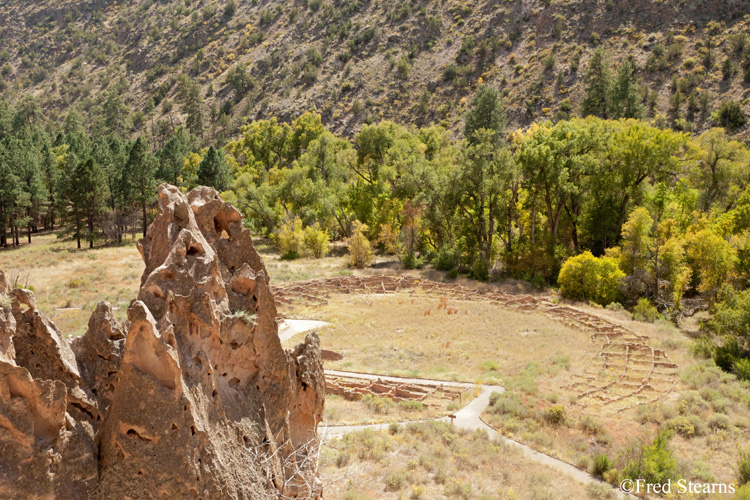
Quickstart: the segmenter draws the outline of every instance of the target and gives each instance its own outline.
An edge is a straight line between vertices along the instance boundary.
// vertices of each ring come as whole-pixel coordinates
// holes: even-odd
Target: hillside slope
[[[207,135],[217,140],[235,132],[244,120],[273,116],[288,119],[315,107],[332,130],[352,134],[362,123],[388,119],[417,124],[439,123],[456,129],[469,98],[480,82],[503,90],[510,126],[522,126],[546,117],[564,117],[578,112],[587,61],[596,45],[605,47],[613,71],[626,57],[632,57],[643,86],[648,118],[660,115],[659,122],[695,132],[712,126],[710,114],[724,98],[740,102],[747,112],[750,94],[743,64],[750,64],[750,43],[743,34],[750,25],[750,3],[740,0],[705,0],[689,2],[677,0],[412,0],[290,0],[274,1],[214,0],[38,1],[1,0],[0,4],[0,70],[2,95],[13,102],[31,94],[50,118],[62,118],[72,105],[92,116],[108,115],[133,133],[145,131],[156,136],[185,120],[177,93],[179,74],[191,75],[201,86]]]

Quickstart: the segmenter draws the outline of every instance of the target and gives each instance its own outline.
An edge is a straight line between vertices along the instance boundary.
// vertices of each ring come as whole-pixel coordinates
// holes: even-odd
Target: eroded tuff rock
[[[185,195],[172,185],[159,187],[159,214],[139,246],[146,265],[138,298],[131,303],[124,325],[117,321],[109,304],[100,303],[90,318],[87,333],[70,344],[36,306],[31,291],[9,288],[0,271],[0,498],[150,499],[177,498],[216,499],[319,498],[315,475],[316,431],[322,414],[325,385],[317,336],[311,335],[293,351],[283,350],[278,337],[275,306],[266,271],[235,208],[224,202],[212,188],[198,188]]]

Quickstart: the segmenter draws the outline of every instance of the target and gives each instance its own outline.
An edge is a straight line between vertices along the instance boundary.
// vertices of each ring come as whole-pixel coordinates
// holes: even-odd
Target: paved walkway
[[[302,333],[323,327],[330,324],[328,322],[312,320],[298,320],[286,319],[279,324],[279,337],[282,343],[287,340],[298,334]]]

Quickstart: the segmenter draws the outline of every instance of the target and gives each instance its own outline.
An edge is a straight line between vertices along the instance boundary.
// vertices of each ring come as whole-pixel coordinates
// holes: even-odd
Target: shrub
[[[641,321],[646,322],[653,323],[659,316],[658,310],[652,305],[648,299],[641,297],[636,305],[633,309],[633,319],[637,321]]]
[[[597,258],[587,251],[577,256],[569,258],[563,265],[560,271],[558,279],[561,293],[564,297],[577,300],[592,301],[605,306],[619,298],[619,281],[625,277],[625,273],[619,269],[616,259],[609,257]]]
[[[387,474],[384,479],[385,485],[385,490],[388,491],[393,492],[401,490],[407,481],[407,476],[406,471],[395,471]]]
[[[352,267],[361,268],[368,267],[371,263],[373,258],[373,254],[370,243],[364,233],[367,229],[366,225],[362,224],[358,221],[355,221],[354,235],[349,240],[348,248],[349,252],[349,262]]]
[[[460,252],[454,247],[446,245],[439,248],[432,260],[432,264],[436,269],[444,271],[449,271],[456,268],[458,266],[460,257]]]
[[[737,377],[737,378],[741,380],[750,381],[750,360],[744,358],[740,358],[742,359],[735,360],[733,364],[733,371]]]
[[[669,441],[672,436],[672,431],[665,429],[660,429],[654,441],[649,445],[644,446],[639,450],[635,450],[637,456],[628,463],[621,473],[623,477],[633,480],[642,479],[649,483],[665,483],[669,480],[676,479],[677,473],[677,463],[672,451],[668,446]]]
[[[724,431],[729,430],[731,424],[728,416],[721,414],[714,414],[709,417],[707,424],[710,429],[714,432]]]
[[[567,418],[566,411],[565,407],[561,405],[554,405],[544,411],[544,417],[547,422],[555,426],[558,426],[564,424]]]
[[[315,258],[322,258],[328,253],[330,240],[327,231],[320,229],[316,229],[312,227],[307,227],[304,231],[304,245],[306,250]]]
[[[666,426],[671,430],[680,435],[686,438],[690,438],[695,437],[696,433],[695,427],[688,417],[680,416],[667,422]]]
[[[712,119],[721,126],[731,131],[737,130],[745,125],[747,121],[747,117],[741,105],[735,101],[725,100],[721,102],[718,110],[712,115]]]
[[[489,278],[489,264],[484,258],[478,257],[474,262],[471,268],[469,275],[472,278],[481,281],[487,281]]]
[[[450,498],[456,498],[467,499],[471,498],[472,488],[471,483],[467,482],[462,482],[455,479],[451,479],[446,486],[445,491],[445,495]]]
[[[605,429],[603,424],[592,417],[585,415],[580,418],[579,426],[582,430],[592,435],[597,435],[601,433],[605,433]]]
[[[739,456],[739,460],[737,468],[737,476],[739,485],[745,485],[750,483],[750,449],[742,450],[738,449]],[[748,497],[750,498],[750,494]]]
[[[591,473],[596,476],[602,478],[606,472],[612,469],[613,463],[606,454],[602,453],[603,454],[597,454],[594,458]]]
[[[278,244],[282,255],[281,259],[295,259],[300,257],[304,243],[304,232],[302,229],[302,223],[299,218],[295,218],[294,220],[283,225],[277,236],[278,240]]]
[[[369,394],[365,394],[361,400],[370,410],[377,414],[387,414],[394,408],[395,404],[393,400],[389,398],[385,397],[375,396]]]

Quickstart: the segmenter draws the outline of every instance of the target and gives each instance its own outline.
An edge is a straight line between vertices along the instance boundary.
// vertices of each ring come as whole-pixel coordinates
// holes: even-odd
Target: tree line
[[[98,239],[121,243],[126,234],[141,231],[144,236],[158,183],[168,182],[186,187],[211,185],[223,190],[230,187],[230,167],[222,150],[217,148],[199,149],[197,139],[182,127],[176,129],[162,147],[155,150],[144,137],[132,139],[121,136],[117,129],[105,126],[88,133],[79,112],[73,110],[68,114],[60,132],[54,132],[42,121],[41,112],[33,100],[24,100],[16,108],[0,99],[0,246],[18,245],[23,237],[31,244],[32,236],[42,229],[50,230],[63,229],[62,234],[75,238],[79,249],[85,241],[91,248]]]
[[[401,259],[405,268],[418,268],[428,263],[455,276],[462,273],[476,279],[510,277],[559,286],[564,296],[605,304],[617,302],[653,318],[654,314],[677,318],[698,308],[741,304],[750,278],[750,150],[719,127],[696,136],[642,121],[640,103],[628,61],[623,62],[614,80],[597,54],[589,64],[582,111],[587,117],[537,123],[523,130],[505,131],[502,101],[496,91],[480,85],[466,113],[462,138],[438,126],[413,128],[387,121],[364,125],[351,139],[327,131],[318,113],[308,111],[287,124],[273,119],[251,121],[234,140],[206,148],[200,137],[200,112],[189,113],[188,128],[177,127],[160,141],[123,137],[113,122],[87,130],[78,111],[71,110],[59,132],[46,123],[30,98],[14,107],[0,100],[0,246],[18,245],[24,235],[29,241],[39,229],[58,230],[79,242],[121,241],[126,234],[144,233],[155,204],[155,186],[166,181],[187,190],[197,185],[213,185],[246,214],[246,223],[253,231],[276,239],[286,257],[298,257],[307,244],[312,255],[323,255],[328,241],[356,237],[359,246],[372,245]],[[184,101],[200,109],[197,90],[186,83]],[[733,359],[748,357],[750,345],[738,342]],[[725,336],[733,327],[715,326]]]

